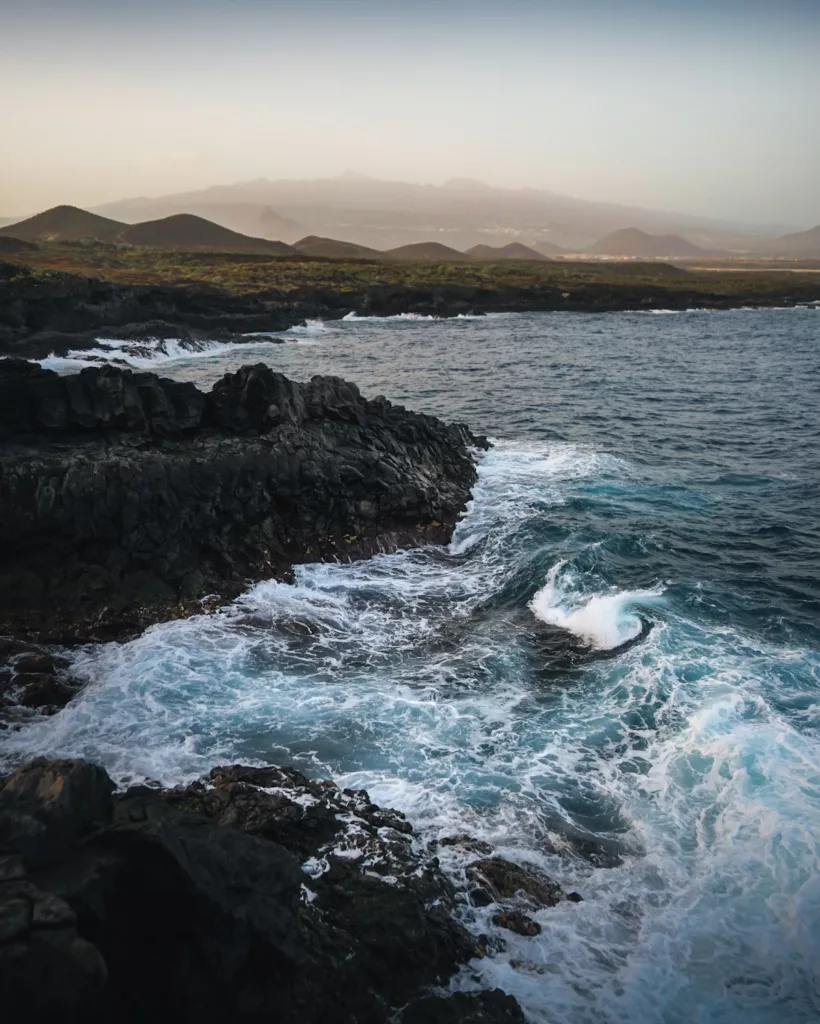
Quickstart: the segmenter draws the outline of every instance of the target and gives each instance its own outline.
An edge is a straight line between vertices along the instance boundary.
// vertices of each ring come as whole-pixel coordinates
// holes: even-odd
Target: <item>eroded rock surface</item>
[[[451,1024],[517,1024],[524,1019],[514,999],[499,992],[447,995],[441,989],[460,965],[486,951],[454,918],[455,893],[435,860],[417,852],[411,827],[401,813],[375,806],[364,791],[339,790],[333,783],[309,781],[294,769],[227,767],[190,786],[170,790],[141,786],[116,795],[104,770],[76,760],[50,761],[41,758],[26,764],[0,782],[0,995],[7,1024],[22,1022],[267,1021],[285,1024],[380,1024],[428,1020]]]
[[[233,597],[251,580],[283,573],[294,563],[325,558],[353,558],[400,546],[448,540],[477,475],[467,447],[486,443],[462,427],[410,412],[383,399],[364,400],[355,385],[334,377],[317,377],[300,385],[260,364],[226,375],[209,393],[150,374],[105,367],[63,377],[21,360],[0,360],[0,527],[4,540],[0,557],[0,624],[59,640],[77,636],[121,635],[153,621],[197,610],[202,596]]]

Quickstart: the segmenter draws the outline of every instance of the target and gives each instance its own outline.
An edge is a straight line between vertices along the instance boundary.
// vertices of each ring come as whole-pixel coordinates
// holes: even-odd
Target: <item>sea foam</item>
[[[535,616],[548,624],[567,630],[598,650],[611,650],[639,636],[645,627],[638,610],[640,606],[655,602],[664,593],[662,588],[594,594],[586,598],[571,594],[559,578],[565,563],[558,561],[549,572],[546,583],[534,596],[529,606]]]

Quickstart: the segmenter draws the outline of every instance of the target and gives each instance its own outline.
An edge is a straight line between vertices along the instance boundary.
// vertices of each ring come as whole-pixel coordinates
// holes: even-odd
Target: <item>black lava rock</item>
[[[215,769],[206,780],[173,791],[141,786],[117,795],[104,771],[83,762],[35,760],[0,781],[0,995],[7,1024],[62,1022],[273,1022],[284,1024],[384,1024],[389,1020],[447,1022],[451,1024],[517,1023],[524,1019],[514,999],[499,992],[443,997],[428,996],[431,988],[444,985],[460,964],[483,953],[483,947],[452,917],[456,894],[434,860],[418,852],[411,828],[400,813],[373,805],[365,791],[341,791],[331,782],[311,782],[294,769],[231,767]]]
[[[329,558],[350,559],[405,545],[448,541],[477,475],[468,447],[486,443],[465,428],[395,407],[382,398],[365,400],[354,385],[334,377],[317,377],[300,385],[260,363],[227,375],[209,393],[153,375],[103,366],[64,377],[18,359],[0,361],[0,527],[4,540],[0,556],[0,625],[62,639],[132,632],[153,621],[199,610],[198,599],[208,594],[232,598],[251,580],[285,573],[293,563]]]

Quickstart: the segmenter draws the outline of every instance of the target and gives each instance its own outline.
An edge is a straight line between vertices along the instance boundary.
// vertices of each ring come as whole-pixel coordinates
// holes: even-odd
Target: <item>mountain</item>
[[[187,201],[184,197],[178,201],[172,197],[153,199],[142,197],[108,204],[96,208],[96,212],[128,224],[163,219],[169,216],[185,213],[201,217],[229,229],[247,235],[290,243],[310,233],[306,227],[293,219],[282,216],[265,203],[240,201],[214,202]]]
[[[577,252],[626,223],[652,234],[676,234],[707,249],[749,250],[763,236],[781,234],[795,229],[784,225],[750,225],[676,213],[588,201],[539,189],[499,188],[469,179],[453,179],[441,185],[385,181],[348,174],[337,177],[311,180],[260,179],[150,199],[129,200],[96,208],[97,213],[127,221],[154,219],[176,212],[196,213],[250,235],[280,238],[290,243],[306,235],[330,237],[381,251],[435,238],[460,251],[479,244],[503,246],[514,240],[551,256],[550,246],[557,245]],[[280,220],[270,233],[258,224],[263,209],[270,208]],[[244,218],[255,217],[257,225],[227,219],[241,207]],[[297,228],[290,234],[282,222],[295,222]]]
[[[627,228],[614,231],[586,248],[587,252],[591,254],[624,257],[655,258],[680,258],[707,255],[706,251],[691,243],[678,235],[653,235],[636,228]]]
[[[307,256],[314,256],[340,259],[347,258],[383,258],[384,254],[380,251],[356,244],[318,236],[310,235],[295,242],[292,247],[297,252]]]
[[[0,228],[0,235],[10,236],[28,241],[47,240],[74,240],[82,238],[93,238],[106,241],[110,241],[117,237],[127,225],[122,223],[69,205],[62,205],[50,209],[19,222]]]
[[[471,261],[471,256],[452,248],[437,242],[421,242],[393,248],[382,255],[398,260],[440,262],[467,262]]]
[[[119,240],[134,245],[185,251],[197,250],[243,252],[276,255],[288,255],[293,253],[293,249],[282,242],[250,237],[230,230],[198,216],[187,214],[177,214],[157,220],[148,221],[125,227],[119,235]]]
[[[486,245],[477,245],[467,250],[467,255],[483,261],[518,260],[533,260],[544,261],[549,258],[541,252],[517,242],[513,242],[501,247],[494,247]]]
[[[820,224],[806,231],[787,234],[759,244],[755,249],[762,255],[766,255],[796,258],[820,258]]]

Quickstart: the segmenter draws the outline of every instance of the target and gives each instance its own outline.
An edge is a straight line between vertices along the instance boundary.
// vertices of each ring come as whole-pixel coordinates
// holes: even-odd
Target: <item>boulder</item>
[[[273,1021],[286,1024],[386,1024],[390,1020],[484,1024],[524,1020],[514,1000],[499,992],[449,996],[429,994],[447,983],[459,966],[486,949],[455,920],[456,894],[435,860],[420,852],[411,828],[401,813],[374,805],[364,790],[341,790],[332,783],[311,781],[292,768],[220,767],[192,785],[168,790],[146,784],[116,795],[104,770],[81,762],[37,759],[0,781],[0,992],[8,1024],[55,1021],[140,1022],[171,1019],[182,1022]]]
[[[113,813],[111,798],[115,786],[103,769],[80,760],[53,760],[37,758],[23,765],[2,781],[0,788],[0,853],[7,851],[18,855],[30,866],[43,866],[60,859],[81,841],[105,828],[111,821]]]
[[[496,926],[516,933],[523,936],[532,937],[539,935],[542,930],[541,925],[529,916],[519,911],[502,911],[492,916],[492,921]]]

